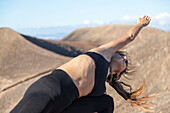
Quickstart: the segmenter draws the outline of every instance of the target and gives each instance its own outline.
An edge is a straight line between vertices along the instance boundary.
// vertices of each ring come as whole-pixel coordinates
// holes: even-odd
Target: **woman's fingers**
[[[143,19],[148,20],[150,19],[150,17],[145,15],[143,18]]]
[[[144,16],[145,20],[149,20],[150,21],[151,20],[149,16]]]
[[[148,15],[149,21],[151,20],[151,19]]]
[[[146,15],[144,16],[143,17],[138,19],[137,22],[143,24],[145,26],[146,26],[150,23],[151,19],[149,16]]]

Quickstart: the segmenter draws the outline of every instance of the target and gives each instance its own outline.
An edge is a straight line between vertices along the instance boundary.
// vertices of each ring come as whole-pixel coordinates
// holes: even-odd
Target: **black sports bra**
[[[105,83],[108,71],[109,66],[109,62],[101,55],[97,53],[93,52],[85,52],[87,53],[82,53],[87,55],[89,56],[94,60],[96,68],[95,69],[95,82],[92,92],[88,95],[93,96],[99,96],[103,94],[105,94],[103,93],[107,90],[106,89]]]

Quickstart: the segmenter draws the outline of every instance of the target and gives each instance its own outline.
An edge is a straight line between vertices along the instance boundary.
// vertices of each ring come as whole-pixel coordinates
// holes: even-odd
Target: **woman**
[[[112,113],[114,109],[114,105],[113,100],[110,96],[105,94],[106,87],[105,86],[105,81],[109,82],[109,83],[124,99],[133,101],[138,100],[133,95],[138,91],[129,93],[123,89],[122,85],[117,81],[126,70],[128,65],[128,61],[125,55],[117,51],[135,39],[138,34],[142,28],[148,25],[151,19],[147,15],[142,18],[138,19],[138,23],[131,29],[121,38],[116,41],[112,41],[101,46],[93,49],[85,53],[78,56],[67,63],[59,67],[50,74],[45,76],[41,78],[30,86],[27,90],[23,98],[10,113],[61,113],[59,112],[68,113],[91,113],[95,112],[102,113]]]

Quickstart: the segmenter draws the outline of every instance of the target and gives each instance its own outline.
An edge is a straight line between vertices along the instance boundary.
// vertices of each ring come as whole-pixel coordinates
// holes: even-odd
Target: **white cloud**
[[[137,18],[136,16],[131,16],[125,15],[127,16],[124,16],[119,20],[124,21],[134,21],[135,20],[136,22]]]
[[[166,25],[168,23],[164,20],[160,20],[159,23],[160,26]]]
[[[155,18],[159,20],[160,19],[165,19],[169,18],[170,20],[170,14],[165,12],[165,13],[158,14]]]
[[[95,24],[100,24],[101,25],[106,23],[104,21],[96,20],[92,22]]]
[[[90,24],[92,22],[89,20],[85,20],[84,19],[83,24]]]
[[[155,16],[151,16],[152,21],[159,23],[160,25],[164,25],[168,23],[170,23],[170,14],[168,13],[161,13]],[[140,17],[135,16],[131,16],[125,15],[127,16],[124,16],[119,20],[124,21],[138,21],[136,20]]]
[[[153,17],[153,23],[159,26],[169,26],[170,28],[170,14],[168,13],[163,13],[159,14],[157,16]]]
[[[92,21],[88,20],[84,20],[82,23],[86,25],[91,24],[95,24],[102,25],[106,23],[105,21],[97,20]]]
[[[151,16],[151,21],[150,26],[152,26],[166,31],[170,31],[170,13],[163,12],[165,13],[161,13],[155,16]],[[132,24],[137,22],[137,19],[140,18],[135,16],[131,16],[125,15],[127,16],[123,16],[120,20],[120,24]]]
[[[137,23],[137,21],[138,17],[136,16],[132,16],[126,15],[124,16],[117,21],[118,22],[114,24],[132,24],[133,25]]]
[[[149,26],[158,28],[159,29],[165,30],[166,31],[170,31],[170,13],[163,12],[165,13],[161,13],[154,16],[150,15],[149,15],[151,18],[151,22]],[[97,25],[112,24],[130,24],[135,25],[137,23],[137,19],[142,17],[134,16],[124,15],[126,16],[124,16],[118,20],[114,20],[110,22],[108,22],[100,20],[87,20],[83,21],[83,24],[86,25]]]

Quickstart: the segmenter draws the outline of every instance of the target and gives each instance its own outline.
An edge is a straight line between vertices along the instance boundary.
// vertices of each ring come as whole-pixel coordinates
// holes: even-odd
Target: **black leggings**
[[[105,94],[101,96],[95,96],[97,97],[92,96],[88,96],[82,97],[73,101],[73,103],[65,109],[62,113],[92,113],[96,112],[101,113],[113,113],[114,109],[114,105],[113,98],[108,95],[105,95]]]
[[[23,98],[21,100],[14,108],[11,112],[12,113],[63,113],[91,113],[95,112],[104,113],[112,113],[113,111],[113,100],[110,96],[106,95],[98,96],[96,97],[88,96],[76,99],[79,96],[77,88],[68,74],[61,70],[56,70],[52,72],[52,73],[41,78],[30,86],[25,93]]]

